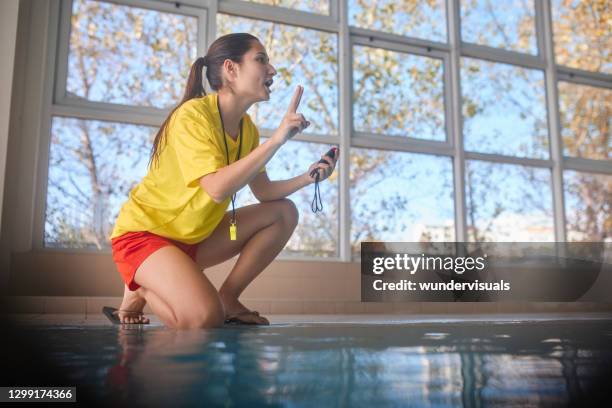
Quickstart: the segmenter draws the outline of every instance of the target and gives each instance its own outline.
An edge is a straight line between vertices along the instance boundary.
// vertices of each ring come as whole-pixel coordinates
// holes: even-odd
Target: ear
[[[236,79],[238,70],[238,64],[237,64],[233,61],[229,59],[225,59],[223,64],[223,68],[224,74],[226,78],[230,83],[234,81]]]

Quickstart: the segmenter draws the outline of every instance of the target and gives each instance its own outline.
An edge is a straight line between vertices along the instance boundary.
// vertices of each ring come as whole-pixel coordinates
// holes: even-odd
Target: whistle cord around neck
[[[223,120],[219,103],[219,99],[217,97],[217,104],[222,130],[222,136],[224,141],[226,153],[227,165],[229,166],[230,162],[229,155],[229,151],[226,138]],[[238,161],[240,157],[242,140],[242,134],[243,122],[242,117],[239,124],[239,142],[237,154],[235,161]],[[232,208],[232,212],[231,223],[234,224],[236,220],[235,215],[235,205],[236,193],[233,193],[231,197]]]
[[[315,213],[316,213],[323,210],[323,206],[321,198],[319,183],[319,177],[318,168],[316,173],[315,180],[315,191],[314,198],[311,204],[311,210]]]

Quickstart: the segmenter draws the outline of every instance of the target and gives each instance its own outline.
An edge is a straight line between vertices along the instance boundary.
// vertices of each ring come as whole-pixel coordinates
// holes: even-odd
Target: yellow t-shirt
[[[166,138],[159,156],[159,165],[151,165],[144,179],[130,191],[128,199],[122,206],[111,235],[111,239],[132,231],[147,231],[158,235],[189,244],[199,243],[210,235],[222,219],[231,199],[230,197],[217,205],[199,184],[201,177],[227,165],[226,151],[221,130],[221,123],[217,106],[217,93],[207,95],[187,101],[174,112],[166,128]],[[259,145],[259,132],[249,115],[243,115],[241,160]],[[230,163],[234,162],[237,154],[239,139],[235,141],[226,133],[225,137],[229,151]],[[258,171],[265,171],[265,166]]]

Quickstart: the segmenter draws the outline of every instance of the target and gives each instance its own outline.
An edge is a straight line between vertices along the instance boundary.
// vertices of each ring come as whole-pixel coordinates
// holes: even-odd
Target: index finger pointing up
[[[291,101],[288,108],[288,112],[291,113],[296,113],[298,107],[300,103],[301,97],[303,93],[303,87],[299,85],[298,86],[294,93]]]

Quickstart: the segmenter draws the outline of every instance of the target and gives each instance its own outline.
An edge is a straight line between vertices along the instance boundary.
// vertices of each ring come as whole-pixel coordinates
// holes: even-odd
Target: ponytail
[[[162,124],[155,137],[152,148],[148,166],[150,168],[152,164],[158,165],[160,153],[166,141],[164,136],[166,128],[170,119],[174,113],[181,105],[190,100],[196,98],[201,97],[206,95],[202,80],[202,71],[207,62],[206,57],[199,57],[192,65],[190,71],[184,95],[182,99],[176,107],[169,114]]]

